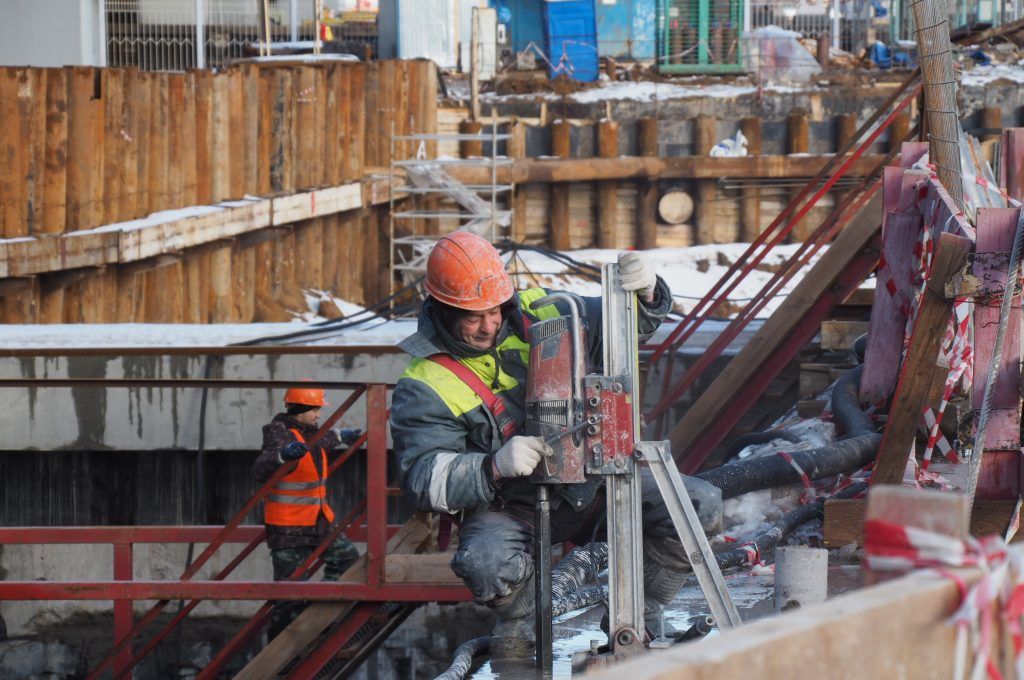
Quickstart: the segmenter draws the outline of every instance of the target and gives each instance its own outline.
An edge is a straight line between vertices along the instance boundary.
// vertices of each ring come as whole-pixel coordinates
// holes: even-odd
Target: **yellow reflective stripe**
[[[428,359],[414,358],[402,376],[422,383],[433,390],[455,416],[460,416],[484,404],[475,391],[449,370]],[[518,381],[505,371],[500,371],[498,388],[492,388],[494,373],[493,357],[488,354],[483,356],[459,360],[469,368],[496,394],[513,388],[519,385]],[[528,345],[513,335],[497,346],[498,352],[510,349],[517,349],[521,351],[524,346],[528,354]]]
[[[546,296],[548,292],[541,288],[533,288],[519,292],[520,309],[531,314],[541,320],[545,320],[559,317],[562,315],[554,304],[546,305],[536,310],[533,309],[529,306],[534,302]]]

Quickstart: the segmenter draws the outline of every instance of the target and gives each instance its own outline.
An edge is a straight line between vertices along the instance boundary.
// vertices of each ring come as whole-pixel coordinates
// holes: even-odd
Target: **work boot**
[[[494,602],[491,606],[495,613],[497,619],[490,641],[490,655],[492,659],[523,659],[532,657],[535,652],[534,582],[532,576],[515,592]]]
[[[688,567],[684,567],[685,571],[671,569],[647,557],[644,562],[644,619],[648,634],[652,638],[660,637],[662,630],[662,623],[664,615],[664,609],[672,600],[686,581],[691,572]],[[684,632],[677,630],[667,622],[664,622],[664,637],[674,637]]]

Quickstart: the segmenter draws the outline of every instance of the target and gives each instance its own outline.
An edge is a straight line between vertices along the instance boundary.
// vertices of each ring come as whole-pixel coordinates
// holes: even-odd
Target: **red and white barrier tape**
[[[805,505],[816,499],[816,493],[809,477],[788,452],[780,451],[775,453],[793,467],[800,477],[800,481],[804,489],[800,497],[800,504]]]
[[[991,648],[994,637],[994,613],[999,613],[1012,635],[1014,646],[1014,663],[1017,677],[1024,677],[1024,629],[1021,624],[1024,613],[1024,565],[1019,556],[1007,550],[1006,543],[998,535],[977,539],[970,537],[964,540],[930,531],[880,520],[867,520],[865,524],[865,565],[874,571],[905,572],[922,568],[933,568],[941,575],[956,582],[961,594],[959,607],[951,619],[957,630],[956,661],[953,678],[963,678],[966,671],[968,643],[975,656],[970,678],[980,680],[986,673],[991,680],[1001,680],[1002,676],[992,657]],[[982,571],[981,578],[969,589],[960,577],[945,571],[949,567],[979,567]]]

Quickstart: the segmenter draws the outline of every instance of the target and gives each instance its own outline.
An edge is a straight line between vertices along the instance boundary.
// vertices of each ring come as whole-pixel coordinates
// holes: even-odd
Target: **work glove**
[[[503,445],[494,455],[494,465],[497,477],[503,479],[526,476],[531,474],[538,464],[542,457],[553,455],[553,449],[545,443],[542,437],[532,436],[515,436]]]
[[[634,292],[642,298],[650,299],[653,294],[657,282],[654,268],[646,256],[639,252],[633,251],[621,252],[618,261],[620,268],[620,283],[623,290]]]
[[[347,446],[350,446],[359,439],[362,434],[362,429],[356,428],[339,428],[334,431],[341,443]]]
[[[292,441],[281,449],[279,456],[284,461],[288,461],[297,460],[303,457],[309,450],[305,443],[298,441]]]

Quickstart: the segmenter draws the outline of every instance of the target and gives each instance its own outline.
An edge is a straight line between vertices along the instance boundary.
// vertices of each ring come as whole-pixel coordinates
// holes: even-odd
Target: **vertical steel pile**
[[[929,160],[936,166],[939,179],[962,212],[965,208],[959,142],[960,128],[956,98],[956,86],[945,2],[938,0],[914,0],[910,4],[916,27],[916,38],[924,88],[925,110],[929,135]]]

